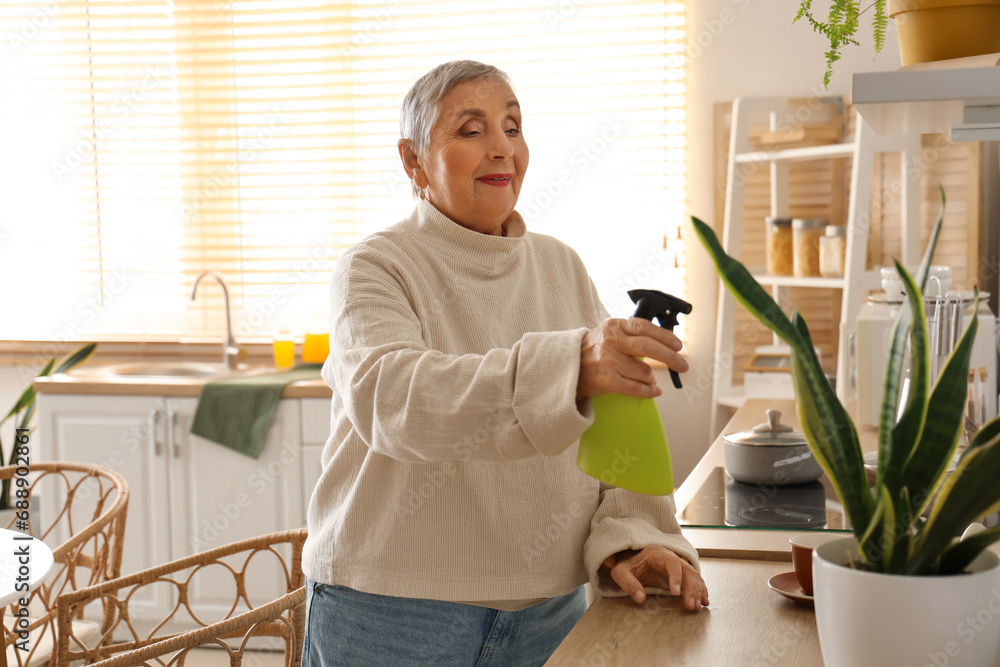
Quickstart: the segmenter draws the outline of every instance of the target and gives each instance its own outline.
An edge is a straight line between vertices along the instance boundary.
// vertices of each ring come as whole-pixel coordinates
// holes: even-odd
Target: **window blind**
[[[216,339],[224,326],[221,289],[204,281],[194,302],[190,288],[200,271],[217,270],[229,285],[236,335],[241,339],[267,339],[279,328],[325,327],[327,285],[333,264],[344,249],[364,235],[395,223],[413,209],[412,195],[396,150],[399,104],[414,80],[448,59],[473,59],[497,65],[511,76],[521,104],[531,159],[518,207],[531,230],[556,236],[573,246],[585,261],[606,304],[615,315],[628,315],[627,288],[648,287],[683,292],[684,127],[684,3],[517,1],[500,5],[426,0],[391,2],[304,0],[187,1],[144,0],[0,1],[0,171],[0,278],[3,282],[1,336],[10,339]]]

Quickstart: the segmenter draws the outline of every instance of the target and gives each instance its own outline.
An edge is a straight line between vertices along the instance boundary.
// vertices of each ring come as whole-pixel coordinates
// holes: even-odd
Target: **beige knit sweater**
[[[331,353],[322,375],[333,391],[331,434],[322,457],[323,472],[310,501],[303,567],[308,578],[376,594],[478,603],[508,609],[522,608],[540,600],[566,594],[589,580],[601,596],[624,596],[618,585],[599,580],[598,567],[610,554],[655,544],[671,549],[698,567],[697,554],[678,529],[672,497],[647,496],[611,487],[583,473],[576,465],[578,439],[594,420],[589,400],[579,412],[576,393],[582,337],[608,316],[578,255],[553,237],[525,231],[523,223],[512,223],[502,236],[485,235],[457,225],[424,200],[407,219],[352,246],[337,263],[331,283]],[[648,594],[670,594],[655,587]]]

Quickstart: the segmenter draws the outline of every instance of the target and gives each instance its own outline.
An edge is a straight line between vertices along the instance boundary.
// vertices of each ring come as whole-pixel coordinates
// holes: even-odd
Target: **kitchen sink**
[[[103,369],[103,373],[121,378],[132,378],[136,379],[155,378],[197,379],[254,374],[267,371],[267,367],[257,367],[229,369],[223,364],[215,364],[199,362],[143,362],[114,365]]]

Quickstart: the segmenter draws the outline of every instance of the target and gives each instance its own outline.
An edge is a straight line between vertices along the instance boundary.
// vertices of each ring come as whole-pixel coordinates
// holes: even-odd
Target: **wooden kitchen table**
[[[791,563],[708,558],[701,561],[703,575],[709,588],[710,605],[697,612],[685,611],[682,598],[650,595],[641,607],[628,597],[597,599],[546,663],[546,667],[648,667],[672,665],[704,666],[729,665],[744,667],[784,665],[800,667],[822,664],[813,609],[786,599],[769,589],[766,582],[771,576],[791,570]]]

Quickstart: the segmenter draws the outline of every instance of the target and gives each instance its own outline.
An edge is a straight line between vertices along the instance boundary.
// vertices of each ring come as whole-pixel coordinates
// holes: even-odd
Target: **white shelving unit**
[[[762,285],[769,286],[778,303],[787,303],[789,287],[843,290],[839,349],[837,363],[837,389],[842,401],[848,394],[852,379],[848,377],[848,344],[866,290],[879,288],[878,270],[865,271],[871,197],[873,160],[877,152],[902,152],[901,166],[902,252],[904,264],[919,262],[920,182],[919,157],[921,148],[919,135],[879,135],[858,115],[854,141],[830,145],[784,149],[767,152],[751,150],[749,135],[752,119],[770,116],[772,130],[777,130],[774,120],[788,111],[788,100],[784,98],[740,98],[733,105],[722,244],[727,254],[738,258],[742,239],[744,200],[748,165],[768,164],[770,171],[770,210],[773,217],[789,217],[789,162],[847,157],[853,157],[847,229],[845,278],[802,278],[766,275],[762,267],[748,267]],[[715,351],[716,364],[725,358],[733,346],[737,303],[720,281]],[[728,418],[728,409],[740,406],[744,399],[741,386],[733,386],[731,371],[717,378],[713,388],[715,430],[719,430]]]
[[[1000,61],[992,58],[993,66],[955,67],[947,67],[940,69],[861,73],[853,75],[853,99],[859,115],[879,134],[911,133],[918,136],[925,133],[948,133],[952,141],[1000,141]],[[996,188],[989,185],[996,182],[996,177],[984,173],[982,186],[996,206]],[[984,241],[993,253],[998,243],[995,229],[986,228]],[[992,284],[979,285],[989,291],[1000,291],[998,280],[994,275]]]
[[[882,72],[854,74],[852,100],[856,109],[878,134],[913,134],[950,132],[952,141],[1000,140],[1000,67],[988,67]]]

